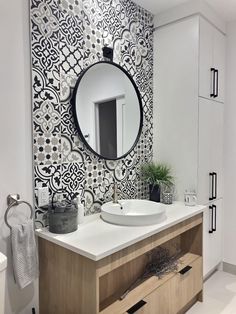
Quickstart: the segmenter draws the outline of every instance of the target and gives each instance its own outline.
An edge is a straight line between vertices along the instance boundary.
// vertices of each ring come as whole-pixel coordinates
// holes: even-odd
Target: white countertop
[[[158,224],[146,226],[123,226],[106,223],[100,218],[100,214],[96,214],[85,218],[85,223],[78,226],[78,230],[74,232],[66,234],[56,234],[49,232],[47,228],[39,229],[36,230],[36,235],[47,240],[57,244],[95,261],[97,261],[118,251],[153,235],[176,224],[203,212],[205,206],[186,206],[182,203],[176,202],[171,205],[165,205],[166,209],[166,220]]]

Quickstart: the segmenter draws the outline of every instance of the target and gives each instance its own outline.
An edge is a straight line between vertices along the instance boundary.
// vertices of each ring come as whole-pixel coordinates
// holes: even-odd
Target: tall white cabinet
[[[154,159],[168,163],[172,166],[176,180],[176,196],[177,200],[183,200],[185,190],[196,190],[199,203],[207,205],[204,214],[204,272],[205,276],[215,268],[222,260],[222,213],[223,209],[222,198],[222,171],[223,137],[224,80],[225,36],[211,24],[201,16],[196,15],[159,28],[154,32]]]

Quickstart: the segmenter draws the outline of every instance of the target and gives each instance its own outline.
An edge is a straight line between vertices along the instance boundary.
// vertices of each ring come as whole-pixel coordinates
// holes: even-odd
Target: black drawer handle
[[[213,227],[212,228],[213,232],[216,231],[217,217],[217,209],[216,205],[212,205],[212,218],[213,216],[213,212],[214,214],[214,227],[212,224]]]
[[[213,174],[214,182],[214,192],[213,199],[217,199],[217,173],[215,172],[211,173]]]
[[[210,97],[215,97],[215,79],[216,69],[215,68],[211,68],[211,73],[213,73],[212,82],[212,92],[210,93]]]
[[[210,192],[211,194],[209,198],[210,202],[212,200],[214,200],[214,174],[215,173],[211,172],[209,174],[210,179],[210,183],[211,191]]]
[[[178,272],[182,275],[183,275],[188,272],[192,269],[192,267],[188,265],[188,266],[185,267]]]
[[[216,94],[215,92],[214,98],[217,98],[218,97],[219,89],[219,72],[216,68],[215,70],[216,78],[216,86],[215,90],[216,88]]]
[[[210,225],[211,225],[209,229],[209,233],[213,233],[213,206],[209,206],[209,211],[210,209],[209,213],[210,217],[209,215],[210,219]]]
[[[133,306],[129,309],[128,308],[127,313],[132,314],[136,312],[146,304],[148,302],[146,302],[142,300],[140,301]]]

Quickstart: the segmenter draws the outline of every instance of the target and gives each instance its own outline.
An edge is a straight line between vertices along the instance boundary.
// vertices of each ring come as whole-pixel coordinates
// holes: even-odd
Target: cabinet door
[[[218,86],[218,96],[214,99],[220,102],[224,102],[225,98],[225,94],[224,96],[225,90],[225,37],[222,33],[217,30],[214,30],[213,49],[213,62],[214,66],[218,72],[217,75],[216,80],[218,80],[217,84]]]
[[[217,177],[215,178],[216,182],[216,197],[217,199],[222,198],[223,194],[223,112],[224,108],[222,103],[214,102],[212,101],[210,105],[209,105],[211,109],[211,115],[209,118],[212,122],[212,130],[211,143],[210,148],[211,146],[210,163],[210,170],[215,172]]]
[[[222,199],[220,199],[213,203],[213,206],[215,206],[215,213],[213,213],[214,217],[213,218],[215,226],[215,231],[213,231],[213,236],[211,240],[211,247],[213,248],[212,261],[212,266],[214,267],[218,265],[222,260],[222,247],[223,229],[222,231],[223,225],[223,212]]]
[[[200,45],[199,50],[200,48],[199,55],[199,96],[210,99],[212,99],[211,94],[213,90],[213,72],[212,74],[211,69],[213,66],[213,47],[214,33],[214,29],[212,25],[208,23],[205,19],[201,18],[200,19]]]
[[[199,97],[199,137],[198,176],[198,203],[205,204],[209,204],[209,198],[213,196],[217,198],[222,198],[222,160],[223,148],[222,150],[223,142],[223,104],[205,99]],[[208,174],[215,173],[215,176],[213,177]]]
[[[225,36],[219,31],[204,19],[200,17],[200,29],[199,66],[199,96],[221,102],[224,102],[225,82]],[[215,96],[212,95],[215,94]]]
[[[179,311],[185,306],[202,290],[203,286],[203,278],[202,280],[203,274],[203,262],[201,257],[200,257],[190,264],[191,268],[188,272],[182,275],[178,273],[175,278],[176,280],[175,286],[176,288],[176,303],[177,301],[176,309]]]
[[[222,260],[222,227],[223,223],[222,222],[223,214],[222,203],[222,199],[217,201],[209,204],[208,208],[204,211],[203,220],[203,230],[204,228],[203,235],[203,275],[205,276],[215,268]]]

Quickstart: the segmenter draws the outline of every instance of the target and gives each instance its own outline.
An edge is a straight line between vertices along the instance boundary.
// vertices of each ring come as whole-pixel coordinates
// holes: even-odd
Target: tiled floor
[[[210,278],[205,282],[204,287],[204,303],[197,303],[186,313],[191,314],[236,314],[236,276],[220,271],[218,271]]]

